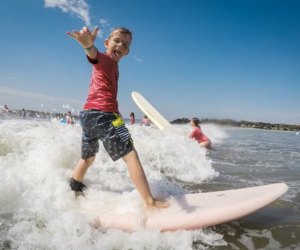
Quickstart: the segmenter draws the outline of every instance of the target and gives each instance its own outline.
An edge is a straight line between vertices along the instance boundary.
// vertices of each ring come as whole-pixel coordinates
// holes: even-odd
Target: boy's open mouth
[[[114,50],[114,54],[119,57],[120,56],[123,54],[119,51],[117,50]]]

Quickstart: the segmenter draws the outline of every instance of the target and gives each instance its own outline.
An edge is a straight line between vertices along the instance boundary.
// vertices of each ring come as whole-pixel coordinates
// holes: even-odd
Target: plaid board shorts
[[[99,145],[98,140],[100,139],[103,144],[105,149],[114,162],[130,152],[134,149],[133,142],[130,135],[128,130],[125,126],[124,122],[118,114],[114,113],[106,112],[95,110],[85,110],[80,112],[80,118],[82,129],[82,134],[81,155],[82,159],[87,159],[96,155],[99,150]]]

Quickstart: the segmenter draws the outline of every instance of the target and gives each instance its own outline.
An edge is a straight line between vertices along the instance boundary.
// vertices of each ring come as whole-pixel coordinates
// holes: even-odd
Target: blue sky
[[[99,50],[104,50],[103,42],[113,27],[124,26],[133,31],[133,41],[130,54],[119,63],[120,76],[118,97],[121,113],[127,118],[132,110],[138,118],[142,115],[131,98],[131,91],[138,91],[143,95],[169,120],[184,117],[214,118],[287,123],[300,123],[300,1],[296,0],[173,0],[156,0],[148,1],[130,0],[126,1],[78,0],[0,0],[0,21],[2,29],[0,43],[0,105],[6,104],[12,109],[29,109],[66,112],[69,108],[76,113],[81,110],[87,94],[91,69],[79,44],[64,33],[85,26],[91,27],[99,26],[101,30],[95,44]]]

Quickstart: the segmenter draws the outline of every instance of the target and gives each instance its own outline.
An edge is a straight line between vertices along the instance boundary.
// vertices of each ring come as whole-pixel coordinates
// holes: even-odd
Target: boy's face
[[[111,57],[114,61],[119,62],[122,57],[127,55],[129,52],[130,45],[132,40],[131,35],[118,32],[117,32],[113,34],[112,35],[109,39],[105,40],[106,53]]]

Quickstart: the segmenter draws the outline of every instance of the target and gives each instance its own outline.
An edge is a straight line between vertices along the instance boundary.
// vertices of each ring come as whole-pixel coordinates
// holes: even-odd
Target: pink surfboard
[[[134,231],[140,228],[163,231],[188,230],[198,229],[223,223],[241,218],[254,212],[266,206],[274,201],[284,194],[288,190],[288,186],[284,183],[277,183],[273,184],[231,190],[212,192],[187,194],[176,196],[171,196],[169,200],[171,204],[169,208],[151,210],[146,212],[142,220],[138,214],[133,212],[123,211],[117,208],[100,215],[97,219],[97,224],[105,228],[115,228],[127,231]]]

